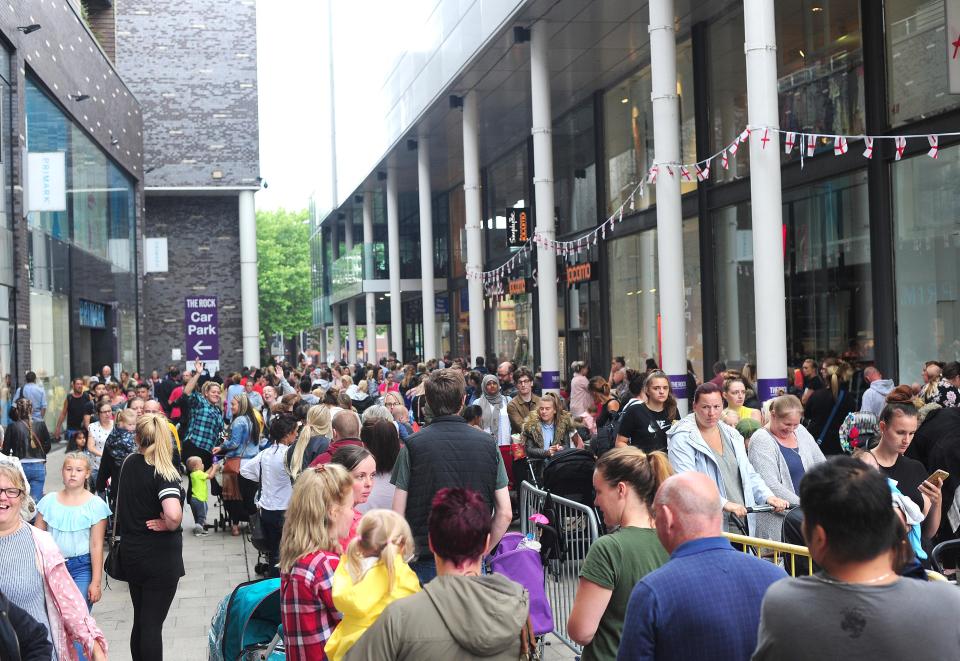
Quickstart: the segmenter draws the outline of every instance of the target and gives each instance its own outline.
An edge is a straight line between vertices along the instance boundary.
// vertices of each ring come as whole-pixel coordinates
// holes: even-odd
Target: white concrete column
[[[257,231],[254,195],[253,190],[244,190],[239,193],[239,214],[240,274],[243,364],[248,367],[260,365],[260,338],[257,252],[256,235]]]
[[[418,137],[418,178],[420,234],[423,334],[423,362],[438,357],[437,351],[434,276],[434,248],[432,218],[432,194],[430,178],[430,163],[429,136],[421,133]]]
[[[364,254],[364,280],[373,280],[373,245],[374,241],[373,218],[373,209],[374,193],[366,190],[363,195],[363,232]],[[366,321],[366,357],[368,362],[375,364],[377,360],[376,349],[376,294],[368,291],[365,295]]]
[[[403,361],[403,333],[401,304],[400,269],[399,222],[397,169],[395,157],[392,153],[388,158],[387,170],[386,203],[388,231],[388,246],[390,302],[391,317],[390,322],[390,350],[396,353],[399,359]]]
[[[531,90],[536,222],[536,230],[544,239],[555,240],[555,208],[552,153],[552,126],[548,48],[549,26],[545,21],[539,21],[531,27],[530,51],[531,55]],[[559,351],[557,289],[557,270],[556,255],[551,250],[538,245],[537,254],[540,347],[539,353],[543,392],[559,392]]]
[[[780,154],[778,133],[772,131],[765,133],[762,127],[779,127],[778,91],[774,0],[744,0],[746,70],[748,98],[748,123],[753,128],[750,140],[751,199],[757,358],[757,395],[762,402],[785,392],[787,381],[786,328]]]
[[[341,338],[340,305],[335,303],[331,308],[333,319],[333,353],[335,357],[335,361],[339,362],[342,358],[342,342]],[[339,220],[335,217],[332,222],[330,235],[332,247],[332,253],[334,262],[340,257]]]
[[[668,376],[682,416],[687,413],[685,316],[682,221],[679,165],[680,159],[680,130],[679,99],[677,93],[676,46],[674,26],[674,0],[650,0],[650,38],[655,162],[660,169],[656,184],[656,201],[659,281],[658,292],[661,322],[661,349],[660,364]],[[663,171],[667,167],[674,169],[674,177]]]
[[[465,225],[467,256],[466,270],[468,274],[477,274],[483,271],[481,224],[482,210],[478,126],[478,100],[476,91],[470,91],[463,98],[463,149],[464,161]],[[483,294],[483,284],[480,279],[470,277],[468,283],[470,356],[467,356],[469,365],[473,365],[477,356],[486,356],[486,345]]]
[[[347,360],[351,363],[355,362],[359,353],[357,350],[357,323],[355,302],[352,298],[345,303],[347,311],[348,327],[348,343]],[[344,223],[345,232],[344,236],[346,253],[349,253],[354,247],[352,213],[351,211]]]
[[[641,358],[653,357],[658,360],[657,309],[657,264],[656,231],[645,231],[640,234],[639,242],[640,246],[639,252],[640,258],[637,267],[639,271],[639,285],[640,293],[636,296],[640,314],[640,321],[639,334],[641,342]],[[635,369],[644,369],[639,365],[634,365]]]

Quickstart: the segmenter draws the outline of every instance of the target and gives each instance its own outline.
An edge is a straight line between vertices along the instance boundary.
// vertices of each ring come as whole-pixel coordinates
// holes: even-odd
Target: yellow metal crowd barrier
[[[791,577],[813,574],[812,564],[808,547],[724,532],[724,536],[737,548],[745,552],[770,561],[782,567]],[[798,562],[798,558],[803,559]]]

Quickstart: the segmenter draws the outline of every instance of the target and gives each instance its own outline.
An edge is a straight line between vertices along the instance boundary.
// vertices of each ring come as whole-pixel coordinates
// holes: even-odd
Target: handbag
[[[104,572],[111,578],[118,581],[126,581],[127,577],[122,567],[120,547],[120,538],[117,534],[117,527],[119,516],[119,486],[122,480],[122,474],[123,468],[131,455],[128,455],[121,466],[120,474],[117,481],[117,496],[115,508],[114,517],[109,546],[104,561]]]
[[[259,552],[268,552],[268,545],[266,535],[262,525],[260,508],[258,506],[255,512],[251,513],[248,518],[248,527],[251,543]],[[262,487],[262,465],[261,463],[258,484],[260,487],[257,494],[258,498]]]

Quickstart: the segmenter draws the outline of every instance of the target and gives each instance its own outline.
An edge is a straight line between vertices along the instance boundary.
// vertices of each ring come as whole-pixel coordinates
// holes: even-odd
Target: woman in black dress
[[[147,413],[137,422],[136,437],[138,452],[126,458],[120,470],[116,510],[118,533],[121,537],[120,549],[121,567],[126,577],[133,604],[133,625],[130,644],[133,661],[161,661],[163,657],[162,642],[162,628],[184,570],[182,554],[182,506],[184,495],[180,482],[180,476],[172,461],[170,430],[164,417]]]

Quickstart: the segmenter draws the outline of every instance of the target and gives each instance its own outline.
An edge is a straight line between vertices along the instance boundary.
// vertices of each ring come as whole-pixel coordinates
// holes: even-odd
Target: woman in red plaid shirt
[[[303,472],[296,481],[287,511],[280,549],[281,591],[282,598],[281,613],[287,659],[291,661],[326,661],[325,646],[340,620],[331,595],[333,577],[342,551],[338,539],[348,536],[353,517],[353,479],[343,467],[335,464],[325,464]]]

